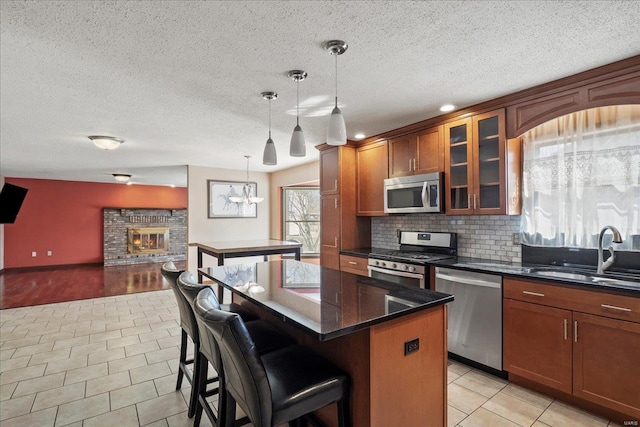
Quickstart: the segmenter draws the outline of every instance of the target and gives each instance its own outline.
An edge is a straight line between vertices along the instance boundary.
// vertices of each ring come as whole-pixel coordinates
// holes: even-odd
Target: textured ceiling
[[[253,155],[251,170],[274,171],[318,159],[313,146],[323,142],[334,91],[334,59],[321,48],[324,41],[338,38],[349,42],[349,50],[339,58],[339,98],[350,137],[359,132],[373,135],[441,114],[437,109],[444,103],[467,106],[632,56],[640,54],[640,1],[359,1],[248,1],[221,2],[183,1],[1,1],[0,172],[1,176],[112,182],[112,172],[132,173],[136,182],[186,185],[185,164],[244,170],[246,154]],[[307,158],[290,158],[287,149],[295,121],[295,83],[285,76],[290,69],[304,69],[310,76],[300,84],[301,122],[307,141]],[[272,124],[279,165],[270,167],[260,164],[267,133],[268,103],[258,95],[265,90],[277,91],[280,97],[272,103]],[[97,150],[85,136],[104,133],[126,139],[125,145],[112,152]]]

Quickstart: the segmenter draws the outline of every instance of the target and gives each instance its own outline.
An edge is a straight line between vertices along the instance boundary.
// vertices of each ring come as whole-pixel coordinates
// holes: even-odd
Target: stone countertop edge
[[[580,287],[578,288],[599,291],[613,291],[636,297],[640,297],[640,282],[634,287],[621,286],[615,283],[593,282],[588,282],[575,279],[542,276],[532,272],[517,271],[513,268],[553,268],[562,271],[562,267],[546,265],[524,265],[520,262],[508,262],[476,258],[458,257],[456,258],[437,261],[424,264],[449,268],[486,273],[492,273],[507,277],[516,278],[521,278],[541,281],[550,284],[559,284]],[[341,250],[340,254],[348,255],[366,258],[375,248],[358,248],[354,249]],[[501,269],[499,265],[504,265],[505,269]],[[491,266],[483,265],[481,264],[491,264]],[[567,267],[567,271],[572,270]],[[631,283],[635,282],[627,281]]]

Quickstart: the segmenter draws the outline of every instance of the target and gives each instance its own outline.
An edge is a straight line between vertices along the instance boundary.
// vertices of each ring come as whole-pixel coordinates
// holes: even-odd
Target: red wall
[[[32,179],[5,178],[5,182],[23,187],[29,190],[14,224],[4,224],[4,267],[9,268],[54,265],[96,263],[103,261],[103,207],[142,208],[187,208],[187,189],[162,186],[127,185]],[[31,256],[32,250],[38,254],[35,258]],[[52,256],[47,256],[47,251],[52,251]]]

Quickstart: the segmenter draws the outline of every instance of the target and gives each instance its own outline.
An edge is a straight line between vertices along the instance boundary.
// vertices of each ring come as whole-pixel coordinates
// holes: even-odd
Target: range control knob
[[[386,267],[386,263],[385,262],[381,262],[381,266],[384,267]]]
[[[408,270],[409,268],[409,266],[405,264],[404,266],[403,264],[403,270]]]
[[[414,272],[416,271],[416,267],[414,266],[410,266],[409,269],[410,272]]]
[[[375,263],[376,267],[377,266],[381,263],[380,262],[376,260]]]
[[[394,263],[392,264],[392,268],[397,269],[397,265],[398,264]]]

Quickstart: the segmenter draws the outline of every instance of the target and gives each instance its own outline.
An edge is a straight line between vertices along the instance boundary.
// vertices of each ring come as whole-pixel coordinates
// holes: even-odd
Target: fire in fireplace
[[[128,228],[127,251],[130,254],[147,254],[168,253],[169,247],[169,227],[155,227],[153,228]]]

